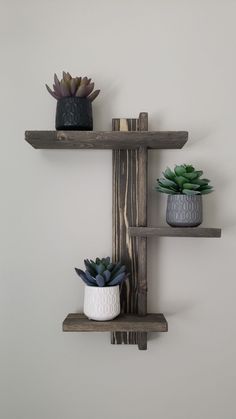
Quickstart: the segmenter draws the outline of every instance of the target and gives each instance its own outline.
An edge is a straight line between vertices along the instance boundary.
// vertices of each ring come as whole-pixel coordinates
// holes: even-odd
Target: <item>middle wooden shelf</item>
[[[143,237],[157,236],[170,237],[188,237],[217,238],[221,237],[221,228],[192,227],[170,227],[166,226],[162,227],[153,227],[129,227],[128,230],[130,236]]]

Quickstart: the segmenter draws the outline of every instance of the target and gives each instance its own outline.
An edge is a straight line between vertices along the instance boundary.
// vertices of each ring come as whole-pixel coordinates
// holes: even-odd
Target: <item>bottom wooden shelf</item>
[[[84,314],[80,313],[70,313],[66,318],[63,323],[63,331],[66,332],[168,332],[168,324],[163,314],[161,313],[156,313],[148,314],[145,316],[140,316],[132,314],[122,314],[113,320],[109,321],[99,321],[89,320]]]

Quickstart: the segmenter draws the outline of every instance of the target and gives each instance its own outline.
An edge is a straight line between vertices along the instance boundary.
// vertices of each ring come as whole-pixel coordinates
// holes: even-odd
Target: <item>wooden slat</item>
[[[156,314],[148,314],[143,317],[136,315],[128,314],[124,314],[111,321],[97,321],[89,320],[84,314],[78,313],[70,313],[66,318],[63,323],[63,332],[113,332],[117,331],[122,332],[128,331],[139,332],[167,332],[168,328],[167,322],[163,314],[160,313]]]
[[[141,147],[146,147],[149,149],[178,149],[183,147],[188,138],[188,132],[184,131],[156,131],[144,132],[107,131],[103,132],[87,131],[25,131],[25,140],[35,148],[38,149],[118,149],[135,149]],[[130,123],[135,120],[134,118]]]
[[[128,231],[131,237],[146,237],[155,236],[178,237],[182,237],[217,238],[221,237],[221,228],[214,228],[192,227],[135,227],[129,227]]]
[[[128,227],[134,222],[140,225],[146,225],[147,221],[147,150],[144,146],[136,150],[121,150],[113,151],[113,260],[125,263],[130,273],[130,277],[128,281],[122,285],[121,292],[121,305],[123,313],[137,313],[143,316],[147,313],[147,259],[146,238],[131,239],[128,234]],[[147,113],[141,113],[138,119],[113,119],[113,130],[138,130],[148,129],[148,117]],[[147,333],[122,333],[118,332],[111,335],[111,343],[138,344],[139,349],[143,350],[147,348]]]
[[[121,285],[121,309],[122,313],[138,313],[138,276],[137,239],[129,237],[128,230],[129,225],[138,225],[138,220],[137,216],[138,212],[137,198],[138,194],[138,172],[137,168],[138,154],[138,149],[130,150],[121,150],[113,150],[113,198],[112,211],[113,215],[112,230],[113,237],[112,248],[112,258],[115,262],[120,261],[125,264],[130,275],[129,279]],[[139,119],[112,119],[112,129],[116,132],[121,132],[126,134],[126,131],[136,131],[139,127]],[[137,333],[132,332],[121,332],[119,331],[111,334],[111,344],[138,344],[138,340]]]
[[[137,221],[139,226],[147,226],[147,179],[148,157],[148,152],[146,147],[140,147],[138,151],[138,159],[137,166],[138,172],[137,181],[138,179],[137,190],[138,193],[137,198]],[[137,248],[138,252],[137,256],[138,266],[138,311],[139,315],[145,316],[147,313],[147,239],[144,237],[139,237],[137,240]],[[148,114],[143,112],[139,116],[139,128],[140,132],[148,130]],[[138,346],[140,350],[147,350],[147,333],[139,333],[138,336]]]

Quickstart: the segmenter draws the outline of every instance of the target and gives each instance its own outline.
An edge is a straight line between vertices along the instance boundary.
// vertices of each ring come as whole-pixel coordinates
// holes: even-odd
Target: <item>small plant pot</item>
[[[107,287],[96,287],[85,285],[84,304],[84,313],[88,318],[92,320],[103,321],[111,320],[118,316],[120,312],[120,294],[119,285],[115,286]]]
[[[201,224],[203,220],[202,211],[202,195],[191,195],[177,194],[175,195],[168,195],[167,203],[166,220],[169,225],[175,227],[195,227]]]
[[[91,101],[86,98],[72,97],[66,97],[64,98],[58,99],[57,103],[56,114],[56,130],[93,130],[93,126],[92,107]]]

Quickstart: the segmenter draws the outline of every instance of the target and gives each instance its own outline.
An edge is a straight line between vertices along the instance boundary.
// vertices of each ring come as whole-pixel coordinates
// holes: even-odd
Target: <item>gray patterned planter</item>
[[[200,225],[202,222],[202,195],[191,195],[177,194],[175,195],[168,195],[167,203],[166,220],[169,225],[175,227],[194,227]]]

